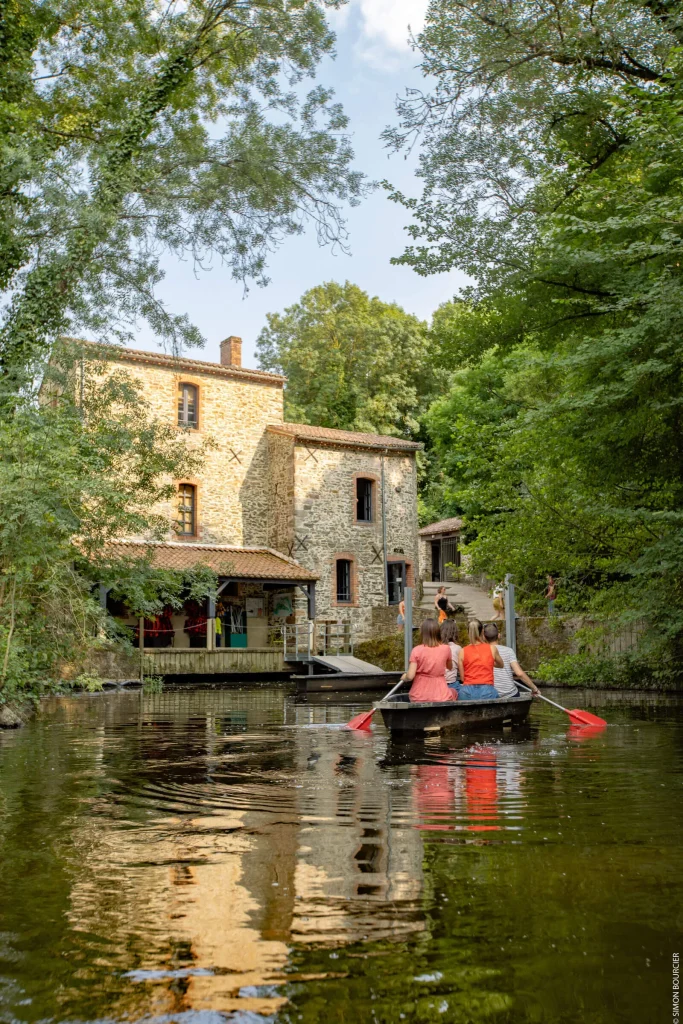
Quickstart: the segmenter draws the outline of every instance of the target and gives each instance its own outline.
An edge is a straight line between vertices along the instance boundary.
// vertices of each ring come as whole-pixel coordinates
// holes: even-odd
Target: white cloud
[[[356,0],[360,13],[364,47],[373,52],[382,49],[390,51],[397,55],[402,52],[410,52],[409,33],[417,34],[423,27],[428,0]]]

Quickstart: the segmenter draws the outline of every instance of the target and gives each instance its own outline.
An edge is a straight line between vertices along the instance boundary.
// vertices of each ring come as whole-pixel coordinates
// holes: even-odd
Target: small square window
[[[352,599],[352,564],[350,560],[346,559],[338,559],[336,563],[336,591],[338,603],[351,603]]]
[[[356,519],[360,522],[373,522],[373,480],[366,478],[357,478],[356,483]]]

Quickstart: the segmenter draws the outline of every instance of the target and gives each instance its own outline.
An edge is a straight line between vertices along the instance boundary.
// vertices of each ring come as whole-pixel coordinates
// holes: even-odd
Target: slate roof
[[[220,363],[174,356],[168,353],[133,349],[126,347],[70,338],[66,340],[78,347],[82,346],[86,357],[92,352],[92,358],[143,365],[157,366],[178,371],[209,374],[213,376],[250,380],[280,387],[284,385],[286,378],[281,375],[255,369],[224,365]]]
[[[291,436],[298,440],[306,441],[333,447],[347,447],[373,449],[377,450],[384,449],[413,452],[424,448],[421,443],[406,440],[400,437],[342,430],[317,426],[284,422],[285,423],[269,424],[266,429],[270,432]]]
[[[112,558],[140,558],[151,554],[152,564],[160,568],[172,570],[186,570],[199,565],[206,565],[218,574],[236,579],[290,580],[300,582],[315,581],[317,576],[294,560],[272,549],[176,542],[146,542],[122,540],[108,543],[105,547],[105,554]]]
[[[462,520],[458,518],[450,518],[429,525],[418,530],[420,536],[429,536],[450,533],[459,531],[462,527]]]

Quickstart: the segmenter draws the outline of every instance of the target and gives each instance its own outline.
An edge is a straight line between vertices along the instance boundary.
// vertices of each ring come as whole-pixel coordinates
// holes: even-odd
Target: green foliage
[[[321,86],[303,96],[299,87],[334,45],[323,15],[337,0],[194,0],[161,8],[144,0],[114,3],[97,0],[1,0],[0,17],[0,285],[9,297],[0,331],[0,363],[15,388],[61,333],[85,331],[127,337],[131,326],[140,315],[175,346],[202,342],[199,334],[184,315],[169,312],[153,294],[161,274],[159,256],[165,250],[200,265],[215,257],[228,265],[236,279],[265,281],[266,256],[284,236],[300,231],[306,221],[314,222],[321,242],[344,242],[341,203],[356,202],[363,189],[360,176],[349,169],[351,154],[342,111]]]
[[[394,304],[388,304],[370,296],[355,285],[330,282],[305,292],[299,302],[279,314],[269,314],[267,327],[261,332],[256,346],[261,368],[283,372],[288,379],[285,395],[287,419],[334,428],[367,431],[407,437],[414,436],[419,428],[419,417],[439,386],[431,362],[431,347],[426,325]]]
[[[165,534],[169,524],[154,508],[174,493],[170,480],[197,470],[203,450],[190,451],[173,428],[152,421],[132,380],[125,374],[98,375],[93,368],[79,388],[74,385],[77,366],[64,355],[61,368],[54,368],[44,386],[42,401],[35,392],[24,391],[11,417],[0,418],[0,484],[4,498],[0,512],[0,687],[6,695],[50,687],[63,675],[76,676],[89,651],[105,640],[107,623],[92,588],[98,580],[113,580],[113,567],[106,559],[106,542],[124,535]],[[188,580],[170,581],[142,562],[117,567],[118,579],[125,580],[141,610],[158,610],[159,602],[188,584]],[[189,583],[195,592],[207,592],[216,578],[206,571],[198,571]]]
[[[683,675],[683,346],[683,281],[681,275],[683,203],[683,82],[678,45],[682,24],[679,7],[624,2],[586,6],[566,0],[547,21],[531,4],[432,4],[422,42],[427,67],[438,68],[437,104],[418,99],[403,108],[403,131],[420,124],[426,135],[422,167],[426,185],[413,234],[426,242],[402,257],[424,273],[458,264],[476,276],[479,284],[462,307],[447,306],[436,319],[447,366],[454,367],[451,393],[431,407],[426,421],[440,471],[442,505],[466,516],[474,565],[495,578],[513,572],[523,610],[540,610],[546,573],[560,577],[559,610],[586,611],[626,624],[642,618],[647,624],[633,662],[663,685]]]
[[[144,676],[142,688],[144,694],[157,694],[163,692],[164,680],[162,676]]]

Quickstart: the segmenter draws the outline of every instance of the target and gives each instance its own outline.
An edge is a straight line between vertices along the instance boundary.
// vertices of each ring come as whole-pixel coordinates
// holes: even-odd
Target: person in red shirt
[[[457,693],[446,684],[445,674],[447,669],[451,670],[453,666],[450,647],[441,641],[439,623],[434,619],[425,619],[421,627],[422,644],[414,647],[410,655],[408,671],[401,677],[401,681],[412,681],[409,697],[411,702],[445,702],[457,699]]]
[[[481,622],[477,619],[469,621],[468,630],[470,642],[459,654],[459,674],[462,681],[457,687],[458,697],[463,700],[483,700],[498,699],[499,695],[494,685],[494,666],[504,669],[504,662],[495,644],[488,644],[483,636],[483,627]]]

